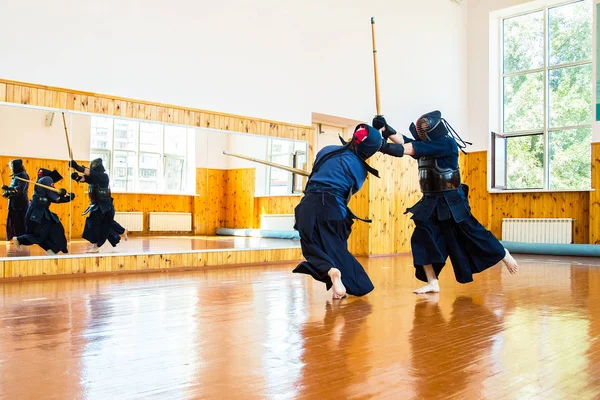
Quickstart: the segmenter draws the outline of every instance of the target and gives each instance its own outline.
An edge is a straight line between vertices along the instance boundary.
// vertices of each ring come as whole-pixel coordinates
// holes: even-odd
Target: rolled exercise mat
[[[542,243],[527,243],[521,242],[501,241],[504,247],[513,253],[527,254],[550,255],[573,256],[596,257],[600,257],[600,245],[590,244],[564,244]]]
[[[270,238],[287,239],[300,239],[298,231],[292,230],[271,230],[249,229],[239,229],[223,228],[219,228],[216,232],[217,235],[224,236],[254,237]]]

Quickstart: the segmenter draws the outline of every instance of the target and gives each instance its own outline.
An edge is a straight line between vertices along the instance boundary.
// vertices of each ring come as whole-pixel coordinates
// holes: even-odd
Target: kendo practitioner
[[[1,190],[4,190],[3,197],[8,198],[8,213],[6,227],[6,240],[9,241],[16,236],[22,235],[26,232],[25,221],[25,217],[29,202],[28,193],[29,183],[16,178],[29,180],[29,176],[25,170],[21,159],[15,159],[9,162],[9,166],[12,172],[12,180],[9,186],[3,185]]]
[[[68,163],[70,167],[84,175],[80,175],[76,172],[71,173],[71,178],[77,182],[83,182],[88,184],[88,193],[90,200],[90,204],[83,214],[87,216],[82,237],[91,243],[93,247],[87,252],[92,253],[99,252],[101,246],[108,240],[114,248],[120,241],[122,234],[127,241],[127,233],[125,229],[114,220],[115,212],[113,204],[113,200],[109,186],[109,178],[102,163],[102,158],[91,161],[89,169],[76,163],[73,159]]]
[[[468,185],[462,184],[458,163],[459,149],[464,152],[466,144],[442,116],[440,111],[434,111],[423,115],[408,127],[414,139],[401,135],[390,134],[389,139],[396,144],[382,145],[382,152],[400,152],[398,145],[403,145],[403,154],[409,155],[418,160],[419,182],[423,196],[419,202],[407,209],[406,213],[410,212],[415,223],[415,229],[411,238],[411,245],[416,278],[428,284],[418,289],[414,293],[439,292],[438,277],[449,255],[454,271],[456,280],[461,283],[467,283],[473,280],[473,275],[502,262],[511,274],[516,274],[518,267],[516,261],[491,232],[484,228],[471,213],[468,198]],[[372,125],[385,131],[390,128],[383,117],[376,117]]]
[[[363,185],[368,173],[378,176],[378,172],[367,164],[366,160],[379,150],[384,140],[381,132],[365,124],[360,124],[355,129],[352,139],[343,146],[333,145],[324,147],[316,156],[314,167],[306,185],[305,194],[300,203],[295,209],[295,229],[299,231],[302,253],[306,260],[298,265],[292,272],[307,274],[326,285],[327,290],[333,287],[333,299],[342,299],[348,294],[356,296],[366,295],[374,289],[372,282],[361,265],[349,251],[347,243],[354,220],[358,219],[347,206],[352,195],[358,192]]]
[[[68,253],[67,244],[63,225],[56,214],[50,211],[50,203],[67,203],[73,200],[76,196],[72,193],[68,194],[64,188],[58,193],[36,185],[32,199],[26,213],[26,230],[25,234],[12,238],[13,243],[17,250],[22,250],[22,245],[28,246],[36,244],[45,250],[48,255],[53,255],[61,252]],[[49,186],[54,187],[54,184],[62,180],[62,176],[56,170],[52,171],[42,168],[38,172],[38,178],[37,183]]]

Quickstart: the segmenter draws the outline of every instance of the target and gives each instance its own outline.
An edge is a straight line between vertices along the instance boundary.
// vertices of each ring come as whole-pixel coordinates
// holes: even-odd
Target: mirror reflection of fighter
[[[428,283],[413,292],[418,293],[439,292],[438,277],[449,255],[454,271],[456,280],[461,283],[473,282],[473,275],[502,262],[511,274],[516,274],[518,266],[515,260],[490,231],[486,230],[472,214],[468,200],[468,186],[462,183],[458,163],[459,147],[461,151],[467,145],[442,116],[438,110],[423,115],[409,127],[414,139],[401,135],[390,135],[390,140],[397,144],[403,144],[405,155],[409,155],[418,160],[419,183],[423,196],[419,202],[407,209],[415,223],[415,230],[411,238],[411,246],[417,279]],[[376,127],[388,127],[383,117],[376,117],[372,124]]]
[[[29,202],[28,193],[29,183],[16,178],[29,180],[29,176],[25,170],[21,159],[14,159],[8,164],[12,172],[12,180],[9,186],[2,185],[3,197],[8,198],[8,213],[6,227],[6,240],[9,241],[16,236],[22,235],[26,232],[25,221],[25,217]]]
[[[122,235],[125,241],[127,238],[127,232],[119,223],[114,220],[115,212],[113,204],[113,200],[109,186],[109,177],[105,170],[102,163],[102,158],[91,161],[89,169],[76,163],[76,161],[71,160],[68,166],[84,175],[80,175],[76,172],[71,173],[71,178],[77,182],[88,183],[88,192],[90,200],[90,204],[83,214],[84,215],[89,214],[86,219],[85,225],[82,237],[91,243],[92,247],[87,252],[92,253],[99,252],[101,246],[108,240],[110,244],[114,247],[119,243]]]
[[[53,255],[61,252],[68,253],[64,228],[58,216],[49,209],[51,203],[67,203],[73,200],[76,196],[72,193],[68,194],[64,188],[59,190],[58,192],[36,185],[32,199],[26,213],[26,230],[25,234],[12,238],[13,244],[17,250],[22,250],[22,246],[28,246],[36,244],[45,250],[48,255]],[[56,170],[52,171],[42,168],[38,172],[38,178],[37,183],[50,187],[54,187],[54,184],[62,180],[62,176]]]

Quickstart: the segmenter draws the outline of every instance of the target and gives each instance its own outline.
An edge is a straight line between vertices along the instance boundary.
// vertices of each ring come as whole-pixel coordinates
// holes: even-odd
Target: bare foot
[[[98,253],[100,249],[97,245],[98,244],[93,244],[93,245],[88,251],[87,249],[87,253]]]
[[[332,286],[333,292],[333,299],[342,299],[347,297],[346,290],[342,282],[341,277],[341,272],[336,268],[331,268],[328,273],[328,274],[332,281],[333,287]]]
[[[518,270],[518,265],[516,261],[512,256],[506,248],[505,250],[506,254],[502,261],[511,275],[517,274]]]
[[[23,249],[21,245],[16,236],[14,237],[13,237],[11,241],[14,246],[18,251],[22,251]]]
[[[432,293],[439,293],[439,285],[438,280],[433,280],[426,285],[413,291],[413,293],[417,294]]]
[[[128,232],[129,231],[125,230],[122,236],[123,236],[124,241],[128,241]]]
[[[47,256],[48,255],[56,255],[56,254],[53,250],[49,249],[46,251]]]

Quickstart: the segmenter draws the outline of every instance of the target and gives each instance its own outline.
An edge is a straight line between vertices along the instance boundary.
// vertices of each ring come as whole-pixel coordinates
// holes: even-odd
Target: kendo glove
[[[386,140],[391,136],[396,134],[397,133],[395,129],[388,125],[384,117],[380,115],[377,116],[373,118],[372,125],[373,127],[378,130],[382,128],[384,128],[383,132],[382,133],[383,138]]]
[[[59,188],[59,193],[58,193],[61,197],[65,197],[67,194],[67,193],[66,189],[62,188],[60,190]]]
[[[0,188],[5,191],[11,190],[10,189],[10,187],[6,185],[4,185]]]
[[[71,179],[77,181],[75,182],[80,182],[82,178],[77,172],[72,172],[71,177]]]
[[[74,160],[70,160],[69,163],[69,167],[74,169],[79,172],[84,173],[85,169],[85,167],[80,165],[75,161]]]
[[[396,157],[403,157],[404,153],[404,145],[402,144],[398,144],[385,142],[382,146],[379,151],[385,154],[390,155]]]
[[[56,203],[60,204],[61,203],[67,203],[71,201],[75,198],[75,194],[74,193],[70,193],[60,197],[56,202]]]
[[[2,197],[8,198],[9,196],[10,198],[10,193],[8,191],[4,191],[6,192],[3,192]]]

